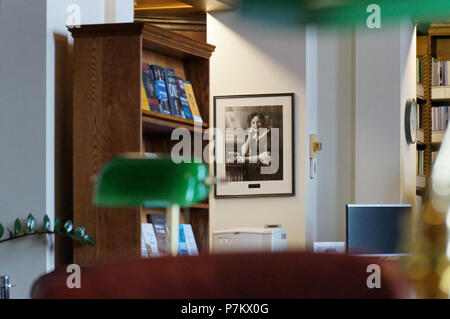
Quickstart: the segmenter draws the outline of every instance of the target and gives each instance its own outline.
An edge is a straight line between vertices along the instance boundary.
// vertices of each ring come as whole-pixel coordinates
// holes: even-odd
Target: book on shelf
[[[142,94],[148,102],[143,101],[143,110],[149,110],[158,112],[162,111],[160,109],[158,96],[156,92],[154,78],[153,73],[150,68],[150,66],[146,63],[142,63],[142,79],[144,91]]]
[[[148,223],[152,223],[153,225],[157,243],[158,251],[159,249],[159,254],[165,256],[170,254],[170,239],[168,227],[166,220],[166,216],[163,214],[148,214],[147,219]]]
[[[143,110],[150,111],[149,103],[148,102],[147,95],[144,86],[144,84],[142,84],[141,87],[141,106]]]
[[[432,131],[432,143],[441,143],[445,135],[446,131],[442,131],[444,130],[440,131]]]
[[[181,255],[185,255],[194,256],[198,255],[198,250],[193,232],[192,227],[190,224],[180,224],[179,227],[179,254]]]
[[[154,80],[155,91],[159,101],[159,109],[161,113],[171,115],[171,112],[169,103],[168,96],[165,79],[164,75],[163,68],[157,65],[150,65],[150,70],[152,71]]]
[[[183,226],[181,223],[179,226],[179,255],[182,256],[189,255],[188,252],[186,240],[184,231]]]
[[[144,158],[153,159],[155,159],[159,158],[159,157],[158,153],[146,152],[144,152]]]
[[[418,57],[416,57],[416,83],[422,83],[422,62],[420,58]]]
[[[189,81],[183,81],[185,91],[186,95],[189,105],[194,121],[202,123],[203,121],[201,117],[200,112],[197,105],[192,85],[193,84]]]
[[[175,77],[176,81],[179,99],[181,104],[181,108],[185,118],[188,119],[192,120],[193,118],[189,105],[188,99],[187,99],[185,90],[184,85],[184,80],[179,77]]]
[[[154,228],[152,223],[142,223],[141,226],[142,239],[141,244],[141,248],[142,256],[145,257],[152,257],[159,256],[159,252],[158,247],[157,240]]]
[[[417,150],[417,159],[416,174],[420,176],[424,175],[424,150]]]
[[[422,128],[421,113],[422,113],[421,111],[422,109],[420,104],[417,104],[416,118],[417,120],[417,127],[418,129]]]
[[[447,106],[441,106],[437,107],[433,107],[432,110],[432,130],[435,131],[445,131],[448,125],[449,119],[449,107]]]
[[[182,117],[182,113],[181,106],[178,94],[178,89],[175,77],[173,70],[168,68],[163,68],[166,85],[168,97],[171,113],[173,116]]]
[[[449,86],[450,84],[450,80],[449,67],[450,61],[440,61],[433,57],[432,60],[432,85],[435,86]]]

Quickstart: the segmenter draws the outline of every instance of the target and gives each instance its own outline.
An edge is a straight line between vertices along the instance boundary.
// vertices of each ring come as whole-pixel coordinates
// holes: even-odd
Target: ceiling
[[[141,15],[151,14],[155,12],[177,12],[175,13],[184,12],[207,12],[227,10],[231,10],[235,8],[237,0],[134,0],[135,6],[135,14],[143,16]]]

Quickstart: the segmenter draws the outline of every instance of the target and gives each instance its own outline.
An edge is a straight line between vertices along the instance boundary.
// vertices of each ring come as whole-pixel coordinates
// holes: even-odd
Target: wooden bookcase
[[[432,167],[432,152],[439,150],[443,134],[438,134],[432,131],[432,109],[439,106],[450,105],[450,87],[440,87],[432,86],[432,57],[442,61],[450,60],[450,26],[440,26],[436,27],[432,26],[417,36],[417,56],[422,62],[422,77],[423,95],[418,94],[417,98],[420,110],[423,135],[423,143],[417,143],[417,149],[424,150],[424,169],[425,187],[417,187],[417,194],[422,196],[427,197],[426,190],[429,185]],[[418,86],[418,92],[420,91]]]
[[[141,222],[150,211],[139,209],[119,209],[95,207],[93,203],[93,190],[95,178],[104,164],[117,155],[128,152],[143,152],[170,153],[170,148],[176,141],[170,141],[171,130],[178,127],[184,127],[194,132],[194,121],[154,112],[142,111],[141,104],[142,62],[172,68],[177,76],[192,82],[198,106],[204,122],[201,126],[201,131],[209,127],[209,59],[215,47],[151,25],[142,23],[125,23],[120,24],[84,25],[78,28],[70,28],[74,41],[73,162],[73,177],[74,225],[86,225],[86,231],[96,239],[96,247],[74,245],[74,262],[78,264],[89,264],[101,260],[106,260],[126,256],[140,256]],[[206,253],[209,249],[209,206],[207,201],[189,208],[189,214],[183,214],[188,220],[179,221],[191,223],[200,253]],[[197,123],[195,130],[199,131]]]

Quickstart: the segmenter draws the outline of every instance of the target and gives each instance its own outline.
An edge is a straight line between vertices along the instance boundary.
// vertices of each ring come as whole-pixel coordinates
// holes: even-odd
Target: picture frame
[[[261,94],[214,96],[214,125],[215,129],[214,138],[215,151],[214,158],[214,174],[220,182],[214,185],[214,198],[286,196],[295,196],[295,183],[294,102],[295,93],[280,93],[278,94]]]

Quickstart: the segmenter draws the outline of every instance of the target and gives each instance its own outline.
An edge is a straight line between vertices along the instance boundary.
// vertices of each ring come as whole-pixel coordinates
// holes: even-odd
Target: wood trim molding
[[[143,48],[159,51],[178,58],[202,58],[209,59],[212,53],[215,49],[215,46],[205,43],[197,41],[183,35],[146,23],[119,23],[115,24],[106,24],[84,25],[77,27],[67,27],[74,38],[89,37],[124,36],[125,35],[142,35]]]
[[[98,24],[75,26],[68,26],[68,30],[72,33],[73,38],[86,37],[114,36],[133,35],[141,35],[144,24],[142,23],[115,23],[113,24]]]
[[[183,52],[194,57],[199,57],[209,59],[212,53],[215,49],[215,46],[209,44],[196,41],[187,37],[149,24],[144,24],[142,35],[143,37],[143,48],[165,47],[174,51]],[[173,53],[173,56],[177,57],[181,57],[179,53]]]

